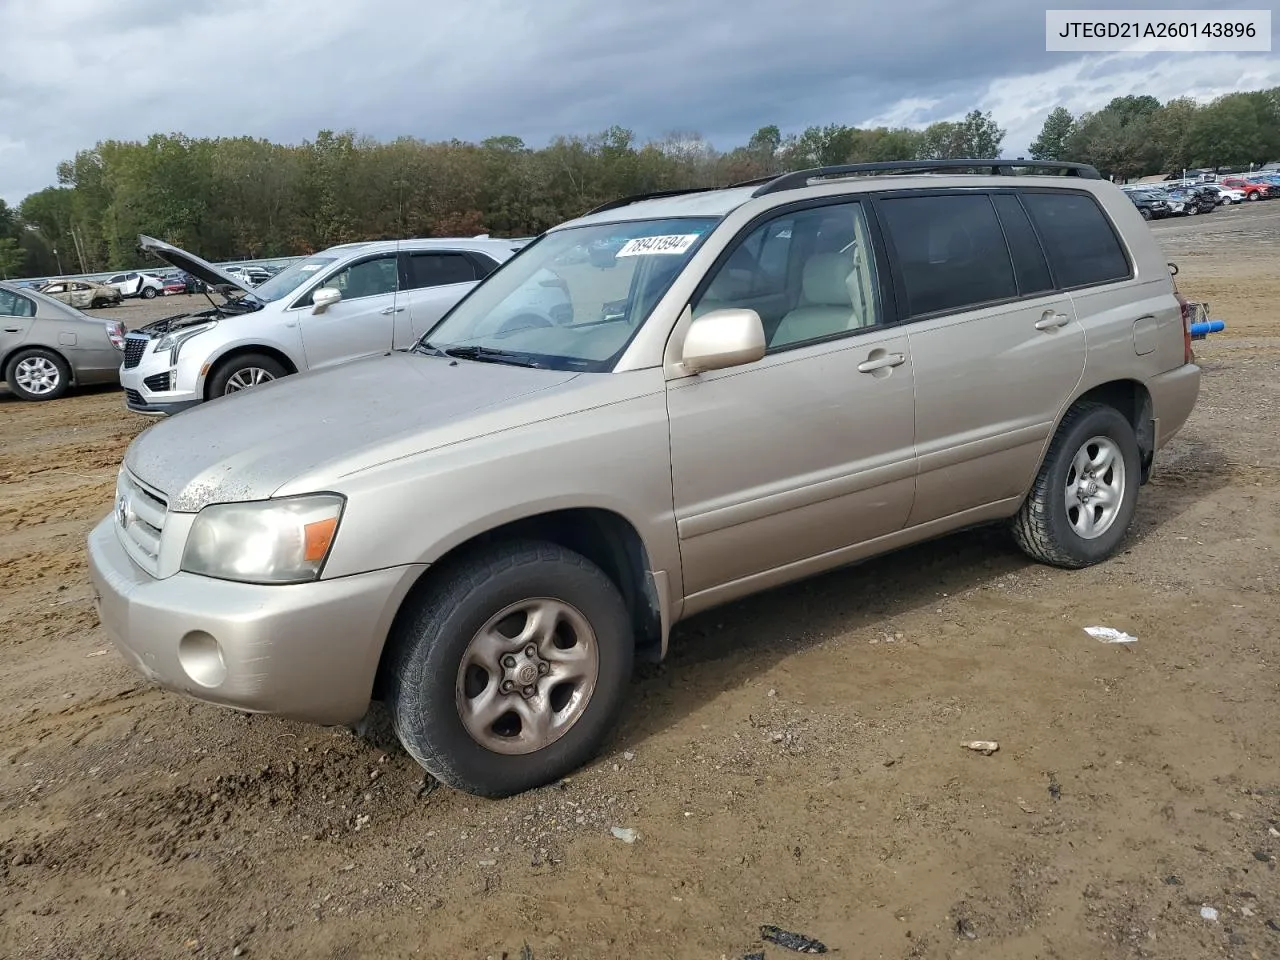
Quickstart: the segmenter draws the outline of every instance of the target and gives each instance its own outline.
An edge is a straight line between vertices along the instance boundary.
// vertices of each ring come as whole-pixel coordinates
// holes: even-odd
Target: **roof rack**
[[[753,193],[753,198],[806,186],[814,179],[862,174],[889,173],[919,173],[988,168],[991,175],[1013,175],[1014,168],[1029,168],[1062,171],[1064,175],[1090,179],[1102,179],[1096,167],[1080,163],[1036,160],[969,159],[947,159],[846,164],[821,167],[791,172],[771,179]]]

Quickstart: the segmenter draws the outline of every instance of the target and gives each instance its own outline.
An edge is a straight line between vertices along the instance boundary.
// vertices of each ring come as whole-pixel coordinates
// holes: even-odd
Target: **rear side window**
[[[1043,250],[1025,211],[1016,196],[1005,194],[992,197],[1000,219],[1011,254],[1020,295],[1025,296],[1051,291],[1053,285]]]
[[[1094,198],[1086,194],[1060,192],[1024,193],[1023,201],[1042,240],[1059,287],[1070,288],[1126,279],[1130,276],[1130,267],[1117,235]]]
[[[906,315],[912,317],[947,311],[961,310],[985,303],[1016,298],[1018,294],[1011,257],[992,202],[986,194],[938,196],[914,196],[884,199],[876,205],[896,254],[896,262],[906,299]]]
[[[27,298],[0,288],[0,316],[5,316],[25,318],[35,317],[35,304]]]
[[[409,288],[413,289],[476,281],[477,277],[476,267],[469,258],[459,253],[416,253],[410,253],[409,266]]]

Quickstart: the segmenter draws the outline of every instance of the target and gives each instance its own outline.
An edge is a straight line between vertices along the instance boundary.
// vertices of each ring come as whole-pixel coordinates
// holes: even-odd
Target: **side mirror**
[[[762,321],[755,310],[730,308],[711,311],[693,321],[687,332],[682,349],[682,363],[691,374],[727,368],[757,361],[765,355],[767,346]]]
[[[331,306],[339,302],[342,298],[342,294],[337,288],[331,287],[321,287],[315,291],[312,298],[314,314],[321,314]]]

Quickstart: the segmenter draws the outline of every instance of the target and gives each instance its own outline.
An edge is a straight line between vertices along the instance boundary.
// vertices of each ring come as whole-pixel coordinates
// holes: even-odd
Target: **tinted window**
[[[1096,201],[1090,195],[1060,192],[1023,194],[1023,199],[1044,245],[1059,286],[1067,288],[1128,278],[1130,273],[1128,261],[1116,235]]]
[[[1019,293],[1026,296],[1051,290],[1053,286],[1043,251],[1025,211],[1014,195],[997,195],[992,198],[997,210],[1013,260]]]
[[[475,266],[467,257],[459,253],[427,253],[415,252],[410,254],[409,263],[409,288],[413,289],[469,282],[477,279]]]
[[[5,316],[29,318],[35,316],[35,304],[30,300],[4,289],[0,289],[0,316]]]
[[[337,288],[342,294],[343,300],[351,300],[396,292],[398,282],[395,255],[388,255],[359,262],[339,272],[324,282],[321,286]],[[312,302],[314,292],[306,298],[308,303]]]
[[[748,233],[716,270],[704,292],[693,304],[695,317],[716,309],[739,307],[755,310],[761,317],[770,348],[793,346],[877,325],[882,322],[875,256],[865,216],[860,203],[844,203],[814,208],[770,220]]]
[[[906,315],[915,316],[968,307],[1018,296],[1011,257],[989,196],[983,195],[902,197],[880,201],[878,208],[895,251],[906,297]]]

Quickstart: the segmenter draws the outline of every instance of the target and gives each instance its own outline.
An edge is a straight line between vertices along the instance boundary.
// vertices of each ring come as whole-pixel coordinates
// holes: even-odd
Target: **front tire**
[[[619,716],[633,664],[634,638],[626,607],[616,585],[595,565],[577,553],[546,541],[515,541],[485,546],[458,560],[406,604],[391,634],[386,667],[387,701],[398,739],[419,764],[442,783],[478,796],[503,797],[550,783],[578,768],[596,754]]]
[[[226,361],[215,370],[209,382],[208,395],[210,399],[242,391],[285,376],[289,373],[280,362],[269,356],[260,354],[243,354]]]
[[[58,354],[48,349],[32,347],[18,351],[10,359],[5,369],[5,380],[11,392],[20,399],[28,401],[44,401],[58,399],[67,393],[71,383],[71,369],[66,360]]]
[[[1123,540],[1135,514],[1141,475],[1140,451],[1132,425],[1117,409],[1103,404],[1087,402],[1072,406],[1062,421],[1027,498],[1012,524],[1017,545],[1033,560],[1068,569],[1078,569],[1104,561],[1114,555]]]

